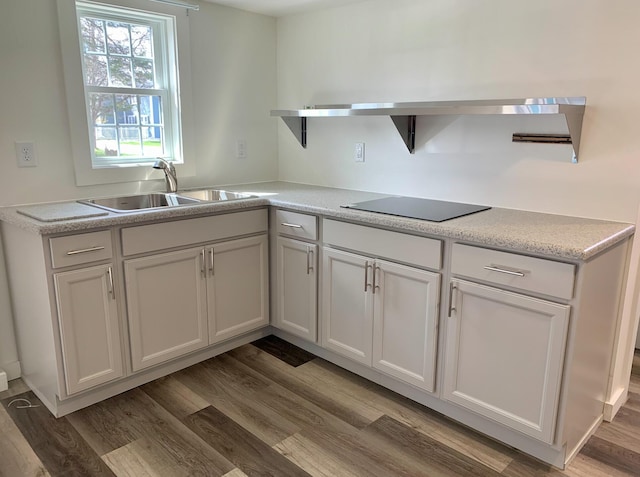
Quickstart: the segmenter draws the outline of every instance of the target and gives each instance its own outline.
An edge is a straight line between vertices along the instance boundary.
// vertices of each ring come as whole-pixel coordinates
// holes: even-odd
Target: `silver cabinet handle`
[[[209,250],[209,267],[210,273],[213,277],[214,273],[214,250],[213,248]]]
[[[314,251],[310,248],[312,247],[307,247],[307,275],[314,271],[314,262],[313,264]]]
[[[205,258],[205,249],[203,248],[200,253],[201,269],[201,274],[205,277],[206,277]]]
[[[491,266],[485,266],[482,268],[489,271],[493,271],[497,272],[514,276],[523,277],[525,276],[525,272],[523,272],[515,270],[511,270],[499,267],[500,266],[489,265]]]
[[[380,286],[376,284],[377,280],[376,279],[377,272],[380,270],[380,266],[378,266],[374,261],[373,268],[373,282],[372,291],[374,295],[376,291],[376,289],[380,289]]]
[[[88,248],[84,249],[72,250],[67,252],[66,255],[70,256],[80,254],[98,251],[106,249],[105,248],[105,246],[95,246]]]
[[[369,285],[368,282],[368,271],[370,266],[368,261],[365,261],[365,267],[364,286],[364,292],[367,292],[367,289]]]
[[[455,310],[456,312],[456,308],[453,302],[454,295],[454,291],[457,290],[457,285],[453,282],[450,283],[449,298],[449,311],[448,316],[450,317]]]
[[[114,300],[116,299],[115,294],[113,276],[112,268],[110,265],[107,269],[108,285],[108,290]]]
[[[303,228],[301,225],[289,223],[281,223],[281,226],[293,228],[299,229]]]

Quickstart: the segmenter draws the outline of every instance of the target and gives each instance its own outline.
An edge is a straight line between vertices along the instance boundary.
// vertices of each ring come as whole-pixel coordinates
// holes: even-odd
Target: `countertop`
[[[636,226],[628,223],[598,220],[501,208],[497,208],[438,223],[342,208],[342,205],[390,196],[386,194],[374,193],[282,182],[267,182],[229,186],[225,186],[224,190],[256,193],[258,198],[166,208],[148,211],[117,213],[110,212],[103,216],[53,221],[39,221],[21,214],[16,211],[27,206],[0,207],[0,220],[42,235],[83,231],[118,225],[129,225],[158,220],[180,218],[270,205],[401,231],[449,238],[494,247],[570,260],[586,260],[633,234]],[[72,202],[59,202],[46,205],[54,210],[56,203],[65,208]]]

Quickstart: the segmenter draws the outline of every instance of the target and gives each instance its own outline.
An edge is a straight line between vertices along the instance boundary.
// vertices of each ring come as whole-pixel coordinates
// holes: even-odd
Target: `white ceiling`
[[[212,3],[216,3],[240,9],[277,17],[337,6],[345,5],[351,3],[356,3],[364,0],[204,0]]]

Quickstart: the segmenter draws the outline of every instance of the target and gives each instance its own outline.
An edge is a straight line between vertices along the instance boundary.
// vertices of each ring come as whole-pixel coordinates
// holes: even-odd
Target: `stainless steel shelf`
[[[372,103],[325,105],[316,105],[297,110],[271,110],[271,116],[282,118],[285,123],[296,137],[302,146],[306,148],[307,118],[321,118],[355,116],[389,116],[398,130],[410,153],[415,152],[415,138],[416,116],[477,115],[564,115],[574,152],[572,162],[577,162],[583,118],[586,101],[586,97],[548,97],[546,98],[531,98],[492,100],[447,101],[392,103]]]

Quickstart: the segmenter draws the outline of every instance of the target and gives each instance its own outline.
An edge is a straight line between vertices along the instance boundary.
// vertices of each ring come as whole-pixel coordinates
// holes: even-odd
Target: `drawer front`
[[[123,255],[127,256],[178,247],[182,247],[200,243],[211,242],[232,237],[266,232],[268,228],[268,218],[266,209],[256,210],[189,219],[124,228],[121,233],[123,251]]]
[[[278,209],[275,215],[278,235],[280,234],[302,239],[313,240],[318,240],[317,225],[317,217],[312,215],[305,214],[294,212],[286,211]]]
[[[395,232],[337,221],[323,219],[323,243],[341,247],[377,257],[382,257],[418,266],[439,270],[442,264],[441,241],[433,239]]]
[[[451,271],[455,275],[473,278],[500,285],[504,285],[532,292],[539,293],[564,299],[569,299],[573,297],[575,274],[575,265],[521,255],[507,252],[503,252],[455,243],[453,247]]]
[[[58,268],[93,262],[112,258],[112,244],[110,231],[101,231],[68,236],[52,238],[49,240],[52,264],[52,268]]]

